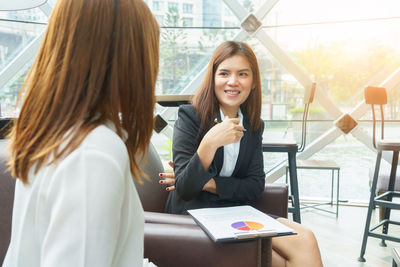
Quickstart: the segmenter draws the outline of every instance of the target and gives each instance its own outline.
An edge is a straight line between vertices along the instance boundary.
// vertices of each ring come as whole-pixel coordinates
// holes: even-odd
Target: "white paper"
[[[258,210],[250,206],[235,206],[237,207],[217,208],[208,208],[189,210],[188,211],[205,231],[211,236],[214,241],[219,241],[260,237],[267,236],[273,236],[291,234],[295,234],[294,230],[282,224],[273,218]]]

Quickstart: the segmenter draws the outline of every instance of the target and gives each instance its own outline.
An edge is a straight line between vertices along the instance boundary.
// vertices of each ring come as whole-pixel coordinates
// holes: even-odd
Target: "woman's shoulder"
[[[107,155],[113,158],[118,162],[128,159],[128,154],[125,143],[120,136],[118,136],[112,126],[106,125],[99,125],[89,133],[83,141],[78,150],[85,151],[89,151],[101,154]]]
[[[200,119],[194,106],[189,104],[184,104],[186,105],[181,105],[179,106],[178,115],[178,119],[180,119],[184,121],[184,122],[188,122],[190,121],[196,124],[198,124],[200,123]]]
[[[179,130],[184,132],[187,133],[193,134],[197,134],[198,131],[200,126],[200,119],[195,108],[191,105],[182,105],[180,106],[179,107],[178,114],[178,118],[176,121],[174,126],[174,134],[178,131],[175,131],[175,130]]]
[[[180,105],[178,111],[179,113],[183,113],[188,115],[191,116],[197,116],[197,113],[193,105],[189,104],[183,104],[185,105]]]

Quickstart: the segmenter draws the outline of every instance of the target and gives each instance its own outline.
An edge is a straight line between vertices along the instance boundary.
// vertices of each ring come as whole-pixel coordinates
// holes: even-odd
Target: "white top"
[[[144,213],[130,171],[129,159],[125,144],[121,139],[111,128],[103,125],[96,128],[88,135],[77,149],[56,164],[42,166],[35,175],[32,167],[28,176],[30,183],[25,185],[17,179],[15,194],[11,242],[2,267],[96,267],[111,266],[116,267],[145,265],[143,260],[144,224]]]
[[[231,176],[234,170],[238,156],[240,148],[240,139],[238,142],[230,144],[224,146],[224,151],[223,164],[220,172],[220,176],[228,177]],[[238,113],[238,117],[240,120],[239,125],[243,126],[243,116],[240,109],[239,109]],[[225,117],[221,110],[220,111],[221,120],[224,120]]]

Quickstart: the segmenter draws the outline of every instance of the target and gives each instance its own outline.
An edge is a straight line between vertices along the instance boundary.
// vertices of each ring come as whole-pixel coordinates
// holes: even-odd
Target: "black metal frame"
[[[374,104],[379,104],[381,112],[381,138],[384,139],[384,127],[383,104],[387,104],[386,88],[376,87],[366,87],[365,92],[366,104],[371,104],[373,119],[373,144],[377,149],[377,156],[369,203],[362,243],[360,255],[358,259],[361,262],[365,262],[364,256],[366,248],[368,236],[382,239],[380,246],[386,246],[385,240],[400,242],[400,238],[388,234],[389,225],[400,225],[400,221],[396,221],[390,220],[391,209],[400,210],[400,203],[396,203],[392,202],[393,197],[400,197],[400,192],[394,190],[400,147],[400,141],[394,141],[386,142],[383,140],[379,141],[377,145],[375,143],[375,126],[376,122],[374,108]],[[391,170],[387,192],[376,197],[376,190],[382,156],[382,151],[393,151]],[[376,206],[380,206],[384,207],[384,218],[377,225],[370,227],[371,222],[372,211]],[[377,233],[377,229],[382,226],[382,233]]]
[[[296,222],[301,223],[300,207],[299,194],[297,173],[296,158],[296,153],[304,151],[306,144],[306,134],[307,122],[309,110],[309,106],[313,101],[316,89],[316,84],[317,83],[313,82],[311,87],[309,91],[308,90],[309,95],[306,94],[303,114],[302,125],[302,135],[300,147],[295,143],[291,144],[273,143],[263,143],[263,152],[275,152],[288,153],[288,161],[290,188],[290,192],[289,199],[293,206],[288,208],[288,212],[293,213],[293,220]]]

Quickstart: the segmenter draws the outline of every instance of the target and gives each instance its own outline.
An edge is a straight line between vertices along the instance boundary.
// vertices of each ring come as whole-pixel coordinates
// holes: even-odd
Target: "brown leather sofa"
[[[8,248],[11,234],[12,209],[13,205],[14,194],[15,180],[11,178],[10,173],[6,171],[7,167],[5,162],[7,161],[5,151],[7,144],[5,140],[0,140],[0,266],[2,265],[4,258]]]
[[[136,185],[145,211],[145,257],[160,267],[171,266],[269,266],[270,260],[269,244],[259,240],[234,243],[214,243],[195,223],[189,215],[172,215],[163,213],[168,193],[158,182],[158,173],[163,172],[163,167],[154,146],[150,145],[147,161],[142,163],[144,170],[149,176],[142,185]],[[9,244],[11,231],[12,208],[13,202],[15,181],[6,170],[5,159],[6,140],[0,140],[0,264],[1,266]],[[262,197],[252,205],[265,212],[287,218],[287,185],[267,185]]]

